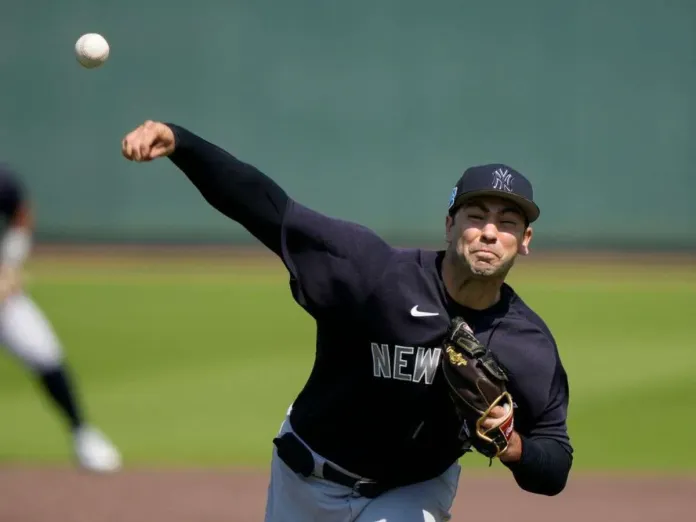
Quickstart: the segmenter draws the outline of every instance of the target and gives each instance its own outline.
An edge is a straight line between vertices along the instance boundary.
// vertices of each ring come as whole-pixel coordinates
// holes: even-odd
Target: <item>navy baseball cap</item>
[[[540,216],[540,210],[533,199],[533,189],[530,181],[519,172],[504,164],[487,164],[467,168],[451,192],[448,209],[450,216],[458,209],[464,201],[477,196],[495,196],[511,200],[522,209],[530,223],[535,221]]]

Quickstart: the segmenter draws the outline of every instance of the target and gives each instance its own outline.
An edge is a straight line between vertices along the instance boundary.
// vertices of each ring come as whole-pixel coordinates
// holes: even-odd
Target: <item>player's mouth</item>
[[[500,257],[494,252],[489,250],[484,249],[480,249],[472,252],[472,254],[482,258],[484,259],[491,258],[496,258]]]

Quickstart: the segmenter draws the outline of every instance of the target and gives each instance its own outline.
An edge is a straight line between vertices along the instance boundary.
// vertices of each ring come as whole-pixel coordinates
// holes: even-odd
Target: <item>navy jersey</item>
[[[571,450],[565,422],[569,387],[554,340],[546,325],[507,284],[503,286],[500,302],[483,312],[462,307],[449,298],[440,276],[440,265],[444,252],[416,249],[394,249],[367,228],[322,215],[291,200],[284,216],[282,257],[291,274],[291,287],[295,300],[317,320],[316,360],[310,378],[294,403],[290,420],[295,430],[315,451],[358,474],[374,478],[410,473],[430,475],[443,470],[468,449],[468,436],[459,424],[439,369],[442,339],[449,326],[450,317],[460,315],[469,323],[478,339],[489,347],[510,373],[510,391],[516,404],[515,427],[522,435],[555,438]]]

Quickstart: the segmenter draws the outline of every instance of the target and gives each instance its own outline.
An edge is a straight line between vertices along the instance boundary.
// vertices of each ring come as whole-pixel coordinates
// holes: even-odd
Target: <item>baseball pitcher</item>
[[[148,121],[127,134],[122,143],[123,156],[139,163],[166,156],[192,183],[211,206],[241,225],[282,260],[288,271],[293,299],[316,320],[315,362],[308,382],[293,402],[274,440],[265,522],[320,520],[324,522],[415,522],[448,520],[460,475],[459,458],[473,450],[504,465],[522,490],[541,495],[556,495],[564,489],[572,462],[572,448],[566,426],[569,387],[553,336],[543,321],[504,280],[518,255],[528,255],[533,223],[539,216],[530,182],[520,172],[500,163],[467,168],[452,190],[445,212],[445,248],[438,250],[394,248],[367,227],[324,215],[298,203],[264,173],[178,125]]]

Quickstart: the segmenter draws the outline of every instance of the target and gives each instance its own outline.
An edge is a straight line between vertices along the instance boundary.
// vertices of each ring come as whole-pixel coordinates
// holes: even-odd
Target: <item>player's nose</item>
[[[494,223],[487,223],[481,230],[481,239],[489,243],[495,242],[497,239],[498,230]]]

